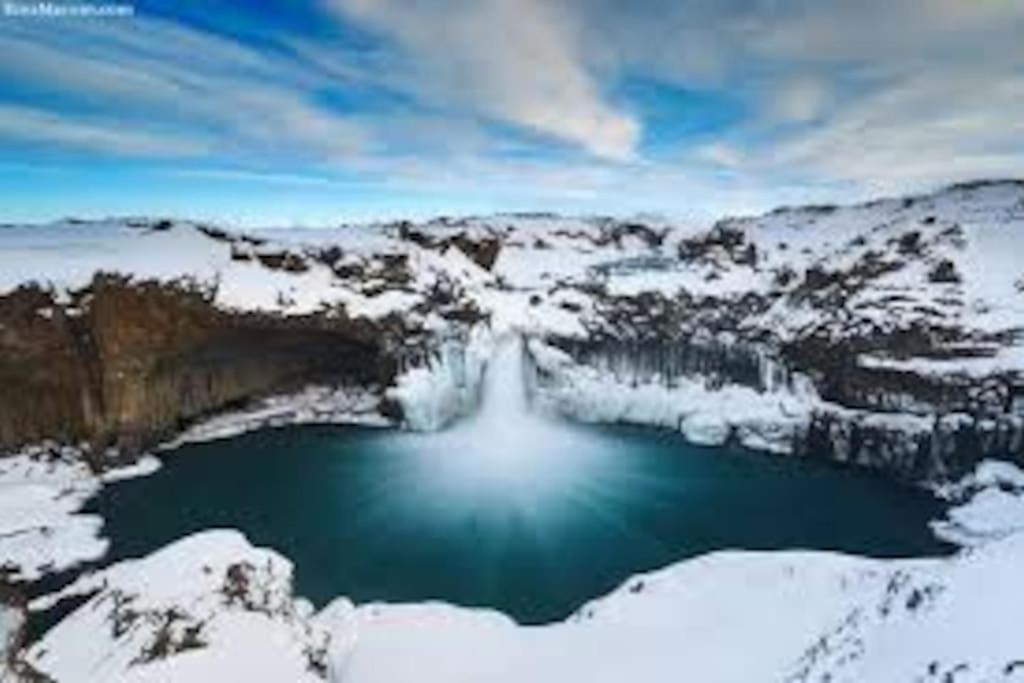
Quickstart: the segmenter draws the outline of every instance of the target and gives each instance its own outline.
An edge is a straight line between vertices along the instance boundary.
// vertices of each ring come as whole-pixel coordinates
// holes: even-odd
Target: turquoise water
[[[294,560],[297,592],[320,605],[344,594],[358,602],[442,600],[462,605],[494,607],[527,624],[563,619],[585,601],[608,592],[630,575],[718,549],[831,549],[881,557],[920,556],[947,552],[929,533],[926,523],[942,511],[930,495],[856,470],[736,449],[693,446],[676,434],[637,428],[563,426],[540,443],[512,433],[496,434],[490,443],[369,429],[314,426],[262,430],[226,440],[187,445],[166,454],[164,468],[154,475],[109,486],[90,506],[104,516],[114,559],[144,555],[191,532],[216,527],[239,528],[257,545],[272,547]]]

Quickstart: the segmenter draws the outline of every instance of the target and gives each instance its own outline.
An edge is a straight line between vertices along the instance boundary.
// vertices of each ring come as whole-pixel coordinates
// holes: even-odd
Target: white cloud
[[[396,42],[408,54],[404,66],[412,70],[412,79],[421,95],[441,104],[460,103],[496,120],[509,122],[580,145],[597,156],[626,160],[634,155],[641,123],[603,100],[599,83],[583,61],[572,25],[573,15],[544,0],[490,0],[419,3],[408,0],[335,0],[334,5],[348,17],[378,30]]]
[[[640,10],[611,0],[565,1],[587,16],[588,44],[599,46],[604,61],[623,70],[651,74],[692,87],[725,90],[746,103],[749,114],[743,122],[677,157],[675,163],[693,173],[727,171],[765,189],[798,182],[809,192],[831,187],[841,200],[844,193],[899,192],[980,176],[1021,176],[1024,163],[1024,3],[1001,0],[877,0],[804,2],[783,0],[736,3],[673,1]]]
[[[207,141],[192,137],[138,130],[126,129],[119,121],[70,118],[31,108],[11,106],[0,106],[0,137],[26,142],[56,143],[71,148],[130,156],[153,157],[179,157],[196,156],[209,151]]]
[[[1024,163],[1024,78],[968,72],[916,76],[853,103],[823,125],[803,135],[775,142],[769,156],[774,162],[862,182],[866,185],[899,187],[903,184],[937,183],[980,175],[1019,175]]]

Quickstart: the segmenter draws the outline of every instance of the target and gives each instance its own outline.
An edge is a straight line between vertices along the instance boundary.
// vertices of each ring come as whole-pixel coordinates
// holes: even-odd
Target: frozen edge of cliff
[[[808,425],[813,411],[823,405],[809,381],[794,381],[794,389],[759,392],[752,388],[735,384],[726,384],[716,389],[708,389],[699,378],[677,377],[670,386],[659,381],[633,384],[619,381],[613,376],[575,361],[566,353],[537,339],[530,339],[528,347],[533,362],[546,379],[535,386],[535,401],[540,408],[587,422],[622,422],[655,426],[679,431],[691,442],[704,445],[721,445],[733,436],[748,447],[779,453],[791,453],[793,432]]]
[[[876,560],[825,552],[716,552],[634,577],[608,595],[585,604],[567,621],[539,627],[519,626],[499,613],[434,603],[355,605],[341,597],[316,614],[292,593],[291,562],[270,550],[252,547],[238,531],[207,531],[182,539],[142,559],[122,562],[82,578],[77,589],[96,593],[20,657],[22,664],[67,682],[83,680],[321,680],[354,682],[461,681],[677,680],[681,674],[702,681],[940,680],[956,671],[956,681],[1022,680],[1024,657],[1014,624],[1024,605],[1024,592],[1013,590],[1024,558],[1024,507],[1008,508],[996,516],[987,505],[959,523],[1006,531],[944,559]],[[1024,500],[1024,472],[1008,464],[984,463],[949,495],[970,495],[950,511],[950,520],[988,494]]]
[[[809,378],[797,374],[785,385],[777,384],[765,392],[732,382],[710,389],[701,375],[675,377],[669,384],[657,377],[642,382],[628,382],[590,366],[576,362],[570,355],[536,338],[530,338],[528,345],[531,358],[542,378],[534,384],[534,401],[539,408],[584,422],[637,424],[677,430],[692,443],[704,445],[721,445],[732,439],[749,448],[780,454],[792,454],[797,439],[808,430],[815,415],[831,415],[860,425],[901,433],[911,438],[931,432],[936,426],[936,417],[908,412],[875,412],[852,409],[821,399]],[[941,417],[939,425],[951,430],[971,419],[967,415],[952,413]]]
[[[487,325],[475,325],[468,333],[465,340],[452,339],[442,342],[437,351],[425,363],[405,369],[396,379],[394,385],[387,390],[386,397],[399,405],[402,413],[402,426],[413,431],[438,431],[460,417],[467,415],[478,406],[483,376],[499,335]]]

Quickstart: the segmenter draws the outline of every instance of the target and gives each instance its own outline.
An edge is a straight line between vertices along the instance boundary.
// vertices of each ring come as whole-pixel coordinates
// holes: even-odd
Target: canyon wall
[[[97,275],[89,287],[75,293],[71,301],[57,302],[48,291],[29,285],[0,297],[0,448],[8,449],[43,439],[90,444],[94,465],[99,465],[105,449],[112,446],[128,452],[150,445],[201,416],[265,394],[282,391],[313,381],[350,382],[365,385],[390,383],[395,370],[380,349],[379,329],[363,321],[352,321],[343,316],[282,316],[260,313],[231,313],[212,306],[207,291],[181,284],[131,283],[117,276]]]
[[[847,206],[786,207],[760,216],[725,218],[709,226],[520,214],[364,225],[319,231],[269,230],[247,235],[189,222],[139,220],[0,227],[0,449],[46,438],[136,449],[210,412],[306,382],[358,383],[385,416],[410,428],[435,429],[472,409],[491,339],[513,331],[553,351],[534,348],[542,403],[582,419],[637,422],[671,428],[706,444],[734,439],[753,447],[859,463],[918,479],[953,476],[986,454],[1021,457],[1024,439],[1024,276],[1017,253],[1024,224],[1024,181],[990,181],[952,186],[934,193]]]
[[[942,480],[962,475],[983,458],[994,456],[1024,461],[1024,419],[1019,400],[1024,388],[1014,374],[998,374],[975,378],[960,374],[937,376],[896,369],[867,367],[856,361],[857,353],[841,344],[804,342],[779,349],[763,343],[737,341],[733,335],[695,334],[691,337],[587,340],[548,338],[532,346],[539,395],[557,410],[584,419],[646,423],[678,429],[695,441],[714,444],[735,441],[754,447],[805,457],[833,460],[878,469],[908,480]],[[547,359],[545,349],[556,349],[562,361]],[[898,341],[884,339],[885,349],[897,348]]]

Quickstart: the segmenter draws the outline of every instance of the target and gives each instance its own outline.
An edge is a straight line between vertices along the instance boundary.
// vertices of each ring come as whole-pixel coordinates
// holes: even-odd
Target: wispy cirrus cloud
[[[111,153],[133,157],[190,157],[203,155],[209,151],[209,142],[198,138],[141,130],[125,130],[109,119],[91,120],[79,118],[71,119],[44,111],[23,107],[0,106],[0,138],[22,142],[48,142],[86,151]]]
[[[136,129],[154,121],[169,129],[186,130],[209,139],[208,149],[213,153],[302,154],[315,158],[335,159],[356,153],[368,139],[370,133],[349,117],[319,105],[310,95],[315,82],[300,64],[266,56],[254,48],[157,19],[139,18],[126,27],[120,22],[74,22],[59,29],[40,21],[22,21],[0,35],[0,73],[5,81],[13,83],[66,125],[99,128],[102,122],[85,123],[91,112],[102,111],[114,120],[106,136],[95,136],[95,151],[102,151],[101,141],[108,141],[110,153],[121,152],[118,136],[137,136]],[[54,135],[51,142],[62,144],[68,136]],[[175,136],[167,138],[172,156]],[[160,147],[153,145],[153,155],[160,155]]]

